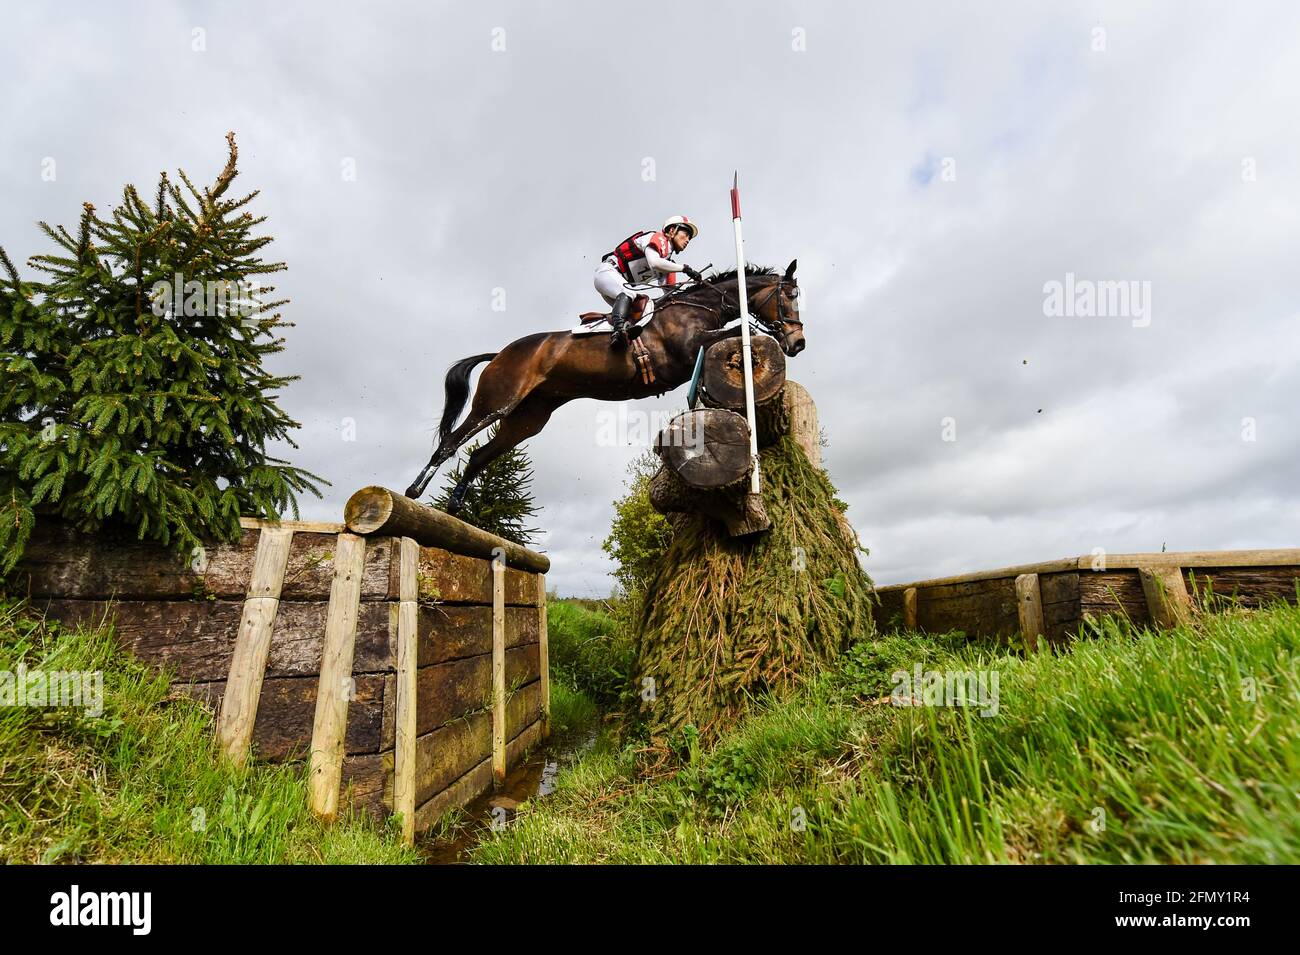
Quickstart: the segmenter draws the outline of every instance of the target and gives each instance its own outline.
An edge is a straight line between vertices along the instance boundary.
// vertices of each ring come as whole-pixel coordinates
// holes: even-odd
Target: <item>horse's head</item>
[[[806,345],[799,309],[799,289],[794,277],[797,260],[792,260],[784,275],[753,276],[747,282],[747,295],[750,314],[764,330],[776,338],[785,354],[790,357],[798,355]]]

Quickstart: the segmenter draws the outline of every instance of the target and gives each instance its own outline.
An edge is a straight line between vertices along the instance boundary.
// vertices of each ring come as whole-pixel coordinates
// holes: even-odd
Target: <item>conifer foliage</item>
[[[526,526],[526,522],[539,511],[530,489],[533,476],[531,460],[521,448],[516,447],[500,455],[485,466],[468,489],[461,509],[455,515],[465,522],[522,546],[529,546],[539,533],[539,529]],[[443,488],[434,501],[434,507],[446,510],[450,501],[450,495],[462,476],[470,455],[481,446],[477,441],[462,448],[453,471],[448,474]],[[496,435],[499,425],[492,425],[487,435],[488,442]]]
[[[0,248],[0,575],[13,568],[36,522],[53,516],[89,532],[118,526],[190,553],[205,539],[234,540],[241,516],[277,518],[287,509],[298,515],[296,492],[320,493],[314,482],[324,479],[266,454],[266,443],[277,438],[297,447],[288,433],[301,426],[277,407],[278,391],[299,376],[272,376],[262,362],[284,346],[279,301],[262,279],[286,268],[259,255],[272,237],[256,234],[264,219],[246,209],[258,193],[228,198],[239,158],[233,133],[228,135],[228,161],[213,184],[200,190],[180,171],[178,185],[164,173],[149,203],[129,184],[107,218],[86,203],[76,232],[39,223],[57,250],[28,259],[41,278],[27,282]]]

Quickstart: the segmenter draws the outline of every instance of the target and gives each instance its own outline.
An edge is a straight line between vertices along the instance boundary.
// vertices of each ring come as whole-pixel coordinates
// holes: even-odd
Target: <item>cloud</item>
[[[740,169],[750,258],[771,265],[799,257],[809,346],[789,367],[817,401],[829,444],[825,460],[871,553],[866,566],[886,582],[1108,549],[1205,548],[1294,544],[1300,529],[1296,423],[1300,208],[1294,92],[1300,82],[1300,9],[1281,3],[1186,8],[1183,4],[792,6],[781,2],[663,6],[661,15],[594,2],[565,5],[563,14],[534,5],[279,4],[266,10],[193,4],[116,9],[90,4],[14,10],[0,39],[0,53],[22,89],[0,104],[8,147],[0,156],[0,240],[17,260],[46,249],[33,221],[73,222],[84,199],[107,207],[127,180],[148,186],[163,168],[209,179],[221,165],[225,130],[239,134],[243,188],[258,188],[295,326],[273,370],[303,377],[284,391],[282,406],[305,426],[284,456],[334,481],[324,502],[304,501],[305,517],[336,520],[348,493],[370,482],[404,488],[429,455],[447,365],[535,331],[564,328],[599,301],[590,283],[595,261],[627,233],[683,211],[703,225],[685,260],[724,266],[733,258],[726,189]],[[607,593],[609,563],[600,548],[634,448],[596,445],[599,402],[574,401],[527,445],[560,591]],[[1152,283],[1152,322],[1044,315],[1043,284],[1065,277]],[[678,393],[635,405],[645,412],[681,406]],[[41,181],[43,158],[57,159],[57,181]],[[954,418],[957,441],[942,441],[943,419]],[[356,441],[342,441],[344,419],[355,421]]]

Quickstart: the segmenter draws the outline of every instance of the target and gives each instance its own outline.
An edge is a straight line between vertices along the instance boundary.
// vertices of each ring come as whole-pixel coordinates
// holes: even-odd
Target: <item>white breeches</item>
[[[603,260],[596,270],[594,276],[594,286],[606,303],[612,306],[620,294],[626,294],[635,299],[639,295],[649,296],[651,302],[647,304],[645,315],[648,317],[653,307],[653,301],[664,294],[665,289],[661,286],[648,284],[628,284],[615,265]]]

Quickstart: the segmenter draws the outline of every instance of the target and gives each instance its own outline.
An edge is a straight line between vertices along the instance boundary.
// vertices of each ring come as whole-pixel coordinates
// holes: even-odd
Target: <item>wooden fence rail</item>
[[[1169,627],[1191,619],[1199,600],[1206,601],[1210,593],[1252,607],[1276,600],[1295,601],[1300,572],[1300,550],[1283,549],[1087,555],[877,588],[882,624],[930,632],[963,631],[972,637],[1018,637],[1033,649],[1043,639],[1056,644],[1072,638],[1086,620],[1108,614],[1124,615],[1136,624]]]
[[[171,670],[174,695],[202,699],[216,709],[215,734],[224,759],[307,759],[310,809],[323,819],[335,819],[345,801],[380,815],[399,813],[407,843],[445,812],[490,790],[548,731],[550,698],[545,578],[548,559],[440,514],[433,524],[438,545],[380,530],[364,536],[340,523],[241,520],[245,535],[238,543],[209,545],[201,559],[186,563],[160,545],[82,535],[65,526],[41,524],[14,579],[36,609],[70,624],[114,619],[116,639],[140,659]]]

